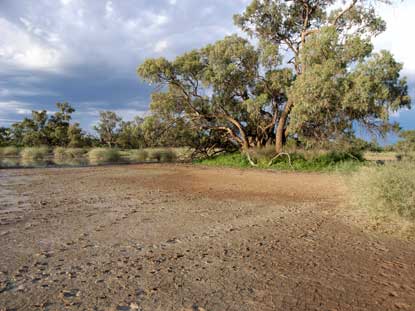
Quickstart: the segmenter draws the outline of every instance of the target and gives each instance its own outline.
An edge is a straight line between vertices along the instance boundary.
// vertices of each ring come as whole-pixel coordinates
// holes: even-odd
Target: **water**
[[[0,168],[16,168],[27,167],[25,168],[34,167],[65,167],[70,166],[68,167],[74,166],[72,167],[81,166],[87,166],[91,164],[87,158],[82,158],[63,160],[59,160],[52,158],[47,158],[40,160],[26,160],[16,157],[2,157],[0,160]]]

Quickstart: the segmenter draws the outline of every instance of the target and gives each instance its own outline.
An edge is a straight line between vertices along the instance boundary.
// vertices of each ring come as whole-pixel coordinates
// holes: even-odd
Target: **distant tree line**
[[[217,152],[238,150],[237,145],[230,142],[219,132],[195,131],[186,123],[184,118],[178,118],[173,122],[168,122],[156,113],[145,117],[136,116],[132,121],[125,121],[113,111],[100,111],[99,119],[94,128],[96,135],[89,134],[81,128],[79,123],[70,121],[75,110],[69,103],[56,103],[57,111],[49,116],[46,110],[38,111],[32,111],[31,117],[24,118],[21,122],[17,122],[8,127],[0,127],[0,147],[5,146],[31,147],[45,145],[49,146],[78,148],[104,146],[111,148],[115,147],[123,149],[135,149],[153,147],[189,147],[195,149],[195,155],[211,155]],[[355,150],[383,151],[383,149],[376,140],[366,141],[349,135],[348,139],[336,141],[337,146],[345,149],[352,145]],[[415,152],[415,130],[399,131],[400,140],[394,146],[388,146],[386,150],[394,150],[402,152]],[[306,146],[303,142],[296,139],[292,139],[286,143]]]
[[[145,117],[136,116],[132,121],[125,121],[113,111],[100,111],[98,123],[93,127],[97,135],[93,135],[83,130],[78,122],[72,122],[72,114],[76,111],[69,103],[56,103],[57,111],[49,116],[46,110],[38,111],[32,111],[31,117],[25,117],[22,121],[14,123],[9,127],[0,127],[0,146],[7,146],[11,145],[21,147],[43,146],[41,145],[77,148],[101,146],[114,147],[125,149],[134,149],[150,147],[174,147],[187,146],[202,151],[205,146],[213,147],[216,143],[218,147],[226,147],[226,142],[221,142],[221,138],[193,131],[182,122],[166,124],[159,116],[152,115]]]

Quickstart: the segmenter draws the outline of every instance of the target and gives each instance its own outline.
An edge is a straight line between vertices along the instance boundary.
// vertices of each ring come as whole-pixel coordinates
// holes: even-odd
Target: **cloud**
[[[387,24],[387,31],[377,37],[374,41],[375,46],[377,50],[384,49],[390,50],[394,55],[397,60],[404,63],[404,74],[415,76],[415,59],[414,55],[415,47],[415,41],[412,40],[413,34],[413,21],[415,10],[415,1],[399,1],[392,4],[393,5],[379,4],[379,10],[380,14]]]
[[[127,117],[133,113],[147,110],[152,88],[140,82],[135,72],[137,67],[145,58],[164,56],[170,59],[186,51],[204,46],[232,33],[240,32],[232,23],[233,14],[241,12],[251,0],[206,0],[202,1],[188,0],[122,0],[36,0],[35,5],[33,0],[0,0],[0,99],[2,103],[0,116],[2,120],[19,118],[16,107],[23,109],[46,109],[52,112],[57,101],[68,101],[77,109],[75,116],[85,128],[90,126],[96,118],[99,110],[112,109]],[[405,74],[410,76],[411,86],[415,80],[415,59],[411,54],[415,49],[411,40],[412,14],[415,10],[413,1],[405,1],[390,7],[381,7],[381,13],[388,22],[388,31],[376,40],[376,47],[391,49],[398,60],[405,62]],[[400,114],[399,118],[409,120],[407,112]]]
[[[47,40],[51,41],[57,40],[56,36],[51,35],[44,33],[38,28],[34,28],[29,22],[24,19],[21,20],[22,24],[26,27],[26,31],[11,23],[4,18],[0,18],[0,36],[2,39],[0,42],[0,65],[21,69],[36,70],[55,70],[59,68],[62,62],[62,56],[59,50],[55,49],[53,46],[45,44],[39,37],[47,36]]]

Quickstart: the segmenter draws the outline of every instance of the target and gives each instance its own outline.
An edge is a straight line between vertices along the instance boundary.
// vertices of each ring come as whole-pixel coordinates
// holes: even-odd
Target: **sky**
[[[30,114],[31,110],[45,109],[52,113],[56,102],[68,102],[77,110],[73,118],[90,132],[101,110],[113,110],[127,121],[138,114],[144,115],[148,109],[152,88],[139,80],[135,70],[146,58],[163,56],[171,59],[186,51],[206,45],[233,33],[241,33],[232,23],[232,16],[243,11],[251,0],[55,0],[0,0],[0,126],[7,126]],[[376,49],[389,49],[397,60],[404,63],[403,75],[408,77],[411,95],[415,100],[415,43],[412,32],[415,13],[415,0],[404,0],[389,6],[380,4],[379,13],[387,21],[388,29],[374,41]],[[393,118],[407,129],[415,129],[415,109],[396,113]]]

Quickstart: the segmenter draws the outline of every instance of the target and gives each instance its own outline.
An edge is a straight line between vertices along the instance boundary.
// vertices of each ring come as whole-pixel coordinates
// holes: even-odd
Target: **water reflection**
[[[87,158],[80,158],[60,159],[56,159],[52,158],[48,159],[38,159],[16,158],[17,157],[9,158],[5,157],[1,158],[0,156],[0,168],[8,168],[31,167],[37,167],[60,166],[85,166],[90,164]]]

